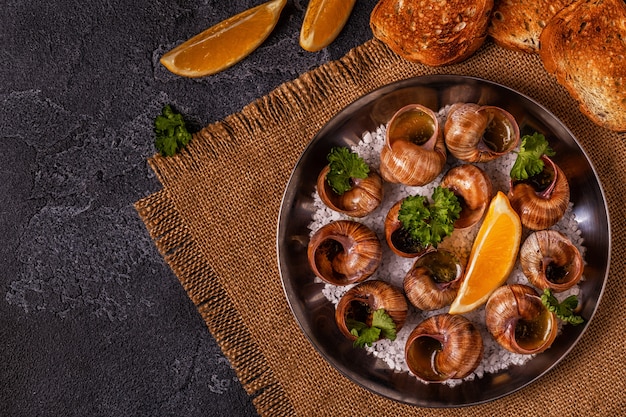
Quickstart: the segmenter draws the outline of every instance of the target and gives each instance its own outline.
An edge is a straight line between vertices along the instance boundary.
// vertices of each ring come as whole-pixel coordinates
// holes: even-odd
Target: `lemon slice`
[[[276,25],[287,0],[272,0],[249,9],[227,19],[207,29],[164,54],[160,60],[161,64],[174,74],[187,77],[200,77],[214,74],[228,68],[237,63],[247,56],[265,41]]]
[[[508,278],[515,264],[520,246],[522,231],[522,226],[518,215],[512,208],[508,199],[502,192],[498,192],[491,202],[484,220],[479,230],[471,251],[465,275],[462,280],[458,293],[449,310],[449,314],[462,314],[473,310],[484,304],[495,289],[502,285]]]
[[[301,29],[299,41],[302,48],[312,52],[318,51],[329,45],[340,33],[348,19],[355,3],[355,0],[311,0],[307,8]]]

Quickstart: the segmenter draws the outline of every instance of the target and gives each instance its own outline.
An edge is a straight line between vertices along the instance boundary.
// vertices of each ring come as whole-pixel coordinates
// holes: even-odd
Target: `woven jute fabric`
[[[315,69],[287,83],[230,116],[199,131],[183,153],[166,159],[157,155],[148,161],[164,188],[134,204],[160,252],[171,267],[231,363],[260,414],[269,416],[308,415],[350,416],[488,416],[529,415],[562,416],[619,415],[626,407],[626,385],[623,371],[626,366],[626,301],[625,206],[623,199],[626,194],[626,136],[597,127],[582,115],[573,99],[544,69],[538,56],[511,52],[488,42],[471,58],[457,65],[433,68],[405,61],[374,39],[350,51],[345,57]],[[359,97],[390,82],[428,74],[474,75],[516,89],[548,108],[574,133],[596,168],[608,200],[612,231],[612,254],[609,279],[596,316],[578,344],[552,371],[523,389],[487,404],[460,408],[434,409],[405,405],[368,392],[339,373],[320,356],[297,325],[285,298],[277,265],[276,240],[277,221],[282,195],[292,170],[308,142],[330,118]]]

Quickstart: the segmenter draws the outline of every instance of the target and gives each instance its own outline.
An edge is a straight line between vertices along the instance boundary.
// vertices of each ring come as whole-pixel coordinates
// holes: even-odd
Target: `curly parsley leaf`
[[[535,132],[533,135],[524,135],[522,139],[519,152],[510,173],[511,178],[515,180],[525,180],[542,172],[544,164],[541,159],[541,155],[554,156],[555,152],[551,149],[543,134]]]
[[[381,338],[386,338],[392,341],[396,339],[396,327],[394,322],[384,309],[380,308],[372,313],[372,323],[371,327],[364,323],[354,320],[348,320],[347,324],[350,331],[357,338],[354,342],[354,346],[357,347],[372,346],[373,343]]]
[[[417,195],[413,196],[407,196],[402,203],[398,216],[398,220],[402,223],[402,227],[409,232],[412,237],[425,245],[426,241],[430,240],[430,230],[428,224],[430,220],[430,212],[427,199],[424,196]]]
[[[430,208],[431,214],[431,223],[433,243],[439,244],[445,237],[450,235],[454,230],[454,222],[459,218],[461,210],[461,206],[457,197],[450,189],[443,187],[437,187],[432,194],[433,203]]]
[[[429,203],[425,197],[421,196],[408,196],[403,202],[399,211],[398,220],[402,223],[402,227],[410,234],[412,238],[420,242],[425,246],[430,245],[437,246],[442,240],[453,232],[454,228],[454,222],[459,218],[461,207],[458,198],[447,188],[439,186],[434,190],[432,195],[433,203]]]
[[[548,310],[554,313],[562,321],[576,325],[583,323],[584,319],[580,316],[574,314],[574,311],[578,305],[578,298],[574,295],[569,296],[561,302],[553,295],[550,289],[546,288],[541,296],[541,300]]]
[[[162,113],[155,118],[154,123],[154,131],[156,135],[155,142],[156,149],[164,156],[170,156],[174,155],[188,144],[192,138],[192,136],[187,129],[185,122],[182,115],[174,111],[169,104],[162,109]]]
[[[369,171],[369,167],[361,157],[357,153],[351,152],[347,147],[333,147],[327,157],[329,164],[330,170],[326,177],[327,182],[336,193],[341,195],[353,188],[351,178],[358,178],[362,179],[367,178]]]

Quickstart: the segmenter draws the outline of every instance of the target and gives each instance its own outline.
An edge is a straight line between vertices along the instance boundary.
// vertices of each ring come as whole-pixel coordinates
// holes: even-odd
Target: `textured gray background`
[[[193,80],[173,76],[157,62],[163,53],[198,32],[242,10],[263,3],[259,0],[159,0],[155,1],[107,0],[80,1],[3,0],[0,33],[0,260],[0,416],[196,416],[255,415],[254,407],[182,287],[156,250],[132,204],[161,188],[145,161],[154,153],[152,122],[164,104],[171,103],[186,116],[195,130],[241,109],[244,105],[312,68],[339,57],[372,36],[367,22],[375,0],[359,0],[344,31],[331,46],[315,54],[300,49],[298,36],[307,0],[289,0],[279,23],[269,39],[246,60],[219,75]]]

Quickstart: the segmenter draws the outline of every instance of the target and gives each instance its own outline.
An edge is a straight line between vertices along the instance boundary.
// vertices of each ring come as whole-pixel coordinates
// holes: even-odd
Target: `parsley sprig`
[[[542,172],[544,164],[541,158],[543,154],[550,157],[556,154],[549,145],[543,134],[535,132],[533,135],[526,135],[522,137],[520,148],[516,159],[510,173],[511,178],[515,180],[525,180]]]
[[[454,230],[454,222],[459,218],[461,207],[458,199],[451,190],[445,187],[437,186],[433,192],[432,197],[432,203],[427,200],[425,196],[409,196],[405,198],[401,206],[398,216],[398,220],[402,223],[402,227],[409,232],[411,237],[425,246],[431,245],[435,247],[446,237],[450,235]]]
[[[396,326],[392,319],[385,310],[381,308],[372,312],[372,324],[370,327],[365,323],[352,319],[347,319],[347,325],[352,335],[356,336],[357,338],[354,342],[354,347],[372,346],[372,343],[382,338],[386,338],[392,341],[396,339]]]
[[[352,179],[357,178],[363,179],[368,177],[369,171],[369,167],[363,159],[356,153],[352,152],[347,147],[333,147],[327,157],[329,164],[330,170],[326,177],[328,183],[336,194],[342,195],[347,191],[351,190],[353,186]]]
[[[578,305],[578,298],[574,295],[569,296],[561,302],[553,295],[550,289],[546,288],[541,296],[541,300],[548,310],[554,313],[562,321],[576,325],[583,323],[584,319],[580,316],[573,313]]]
[[[156,135],[155,142],[156,149],[164,156],[172,156],[185,147],[190,141],[192,137],[188,130],[182,115],[174,111],[169,104],[162,109],[162,113],[155,118],[154,123],[154,131]]]

